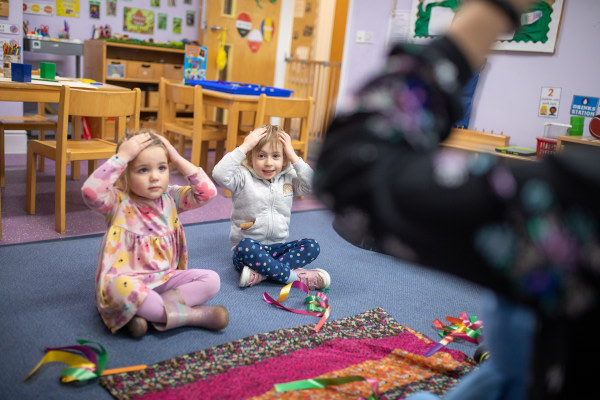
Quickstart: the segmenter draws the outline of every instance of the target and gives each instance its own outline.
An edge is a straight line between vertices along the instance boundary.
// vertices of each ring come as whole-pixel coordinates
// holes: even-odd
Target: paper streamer
[[[459,318],[448,316],[445,318],[452,324],[444,325],[439,319],[433,320],[433,325],[439,330],[438,333],[442,338],[440,342],[428,350],[425,354],[426,357],[429,357],[444,347],[457,338],[476,344],[481,343],[481,330],[483,327],[483,322],[478,320],[476,316],[468,316],[464,312],[459,314]]]
[[[85,340],[76,340],[80,345],[51,348],[46,348],[46,354],[27,376],[25,380],[29,379],[42,365],[51,362],[63,362],[70,366],[64,369],[61,374],[61,382],[66,383],[78,381],[81,382],[96,378],[101,375],[105,367],[107,358],[106,351],[103,346],[96,342]],[[87,345],[91,343],[96,344],[100,349]],[[83,353],[83,357],[72,352],[76,352]]]
[[[281,304],[288,296],[292,287],[299,289],[309,295],[309,288],[302,281],[295,281],[282,288],[277,300],[275,300],[266,292],[263,293],[263,297],[266,302],[284,310],[295,313],[314,316],[321,317],[320,321],[315,325],[315,331],[318,332],[329,316],[330,312],[327,296],[320,292],[315,295],[306,297],[305,301],[307,304],[307,310],[291,309],[286,307]]]
[[[140,365],[111,369],[105,369],[107,361],[107,353],[104,347],[100,344],[96,342],[85,340],[77,340],[79,345],[68,346],[49,348],[45,348],[46,354],[27,376],[25,380],[29,379],[42,365],[51,362],[62,362],[70,366],[62,370],[61,377],[61,382],[65,383],[76,382],[82,382],[97,378],[102,375],[107,375],[145,369],[147,365]],[[98,348],[88,345],[95,344]],[[76,354],[81,353],[82,355]]]
[[[332,386],[341,385],[352,382],[364,381],[370,384],[373,392],[371,396],[367,400],[377,400],[378,383],[376,380],[369,378],[365,378],[361,376],[346,376],[348,377],[330,378],[319,378],[289,382],[288,383],[276,384],[274,386],[277,392],[282,392],[299,390],[310,389],[326,389],[327,386]]]

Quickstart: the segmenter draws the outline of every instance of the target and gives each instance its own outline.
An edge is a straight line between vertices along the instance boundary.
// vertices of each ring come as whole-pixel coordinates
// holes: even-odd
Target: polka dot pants
[[[236,269],[240,271],[246,266],[272,280],[283,283],[287,282],[289,278],[291,270],[304,267],[309,264],[317,258],[320,252],[320,247],[316,240],[312,239],[305,239],[283,243],[265,245],[255,240],[246,238],[240,241],[233,251],[233,263]]]

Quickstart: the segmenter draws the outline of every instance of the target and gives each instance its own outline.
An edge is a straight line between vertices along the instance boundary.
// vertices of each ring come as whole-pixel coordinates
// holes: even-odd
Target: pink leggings
[[[179,289],[185,301],[186,305],[191,307],[203,304],[214,297],[218,292],[220,288],[220,280],[219,276],[215,271],[199,269],[190,269],[186,270],[179,270],[166,282],[150,291],[138,310],[136,314],[151,322],[166,323],[166,313],[164,307],[164,303],[161,294],[171,289]]]

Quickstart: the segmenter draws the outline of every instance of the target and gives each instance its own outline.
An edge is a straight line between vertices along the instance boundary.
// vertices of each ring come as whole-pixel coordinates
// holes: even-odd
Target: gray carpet
[[[140,340],[131,339],[125,333],[111,334],[101,321],[94,303],[94,282],[97,254],[101,237],[97,236],[4,246],[0,247],[0,264],[3,272],[0,281],[0,307],[2,318],[0,333],[0,399],[109,399],[113,398],[96,382],[74,386],[61,384],[58,379],[65,364],[51,363],[44,366],[26,383],[22,380],[43,356],[45,347],[74,345],[79,338],[100,342],[108,352],[107,368],[153,363],[255,334],[283,328],[316,323],[318,318],[290,313],[266,304],[261,295],[266,290],[276,299],[282,285],[263,283],[252,288],[241,289],[237,287],[239,276],[232,266],[228,235],[229,221],[185,225],[190,252],[189,267],[214,269],[221,275],[221,291],[211,303],[225,305],[230,311],[230,325],[222,332],[215,333],[191,328],[184,328],[162,333],[153,330]],[[479,316],[484,290],[465,281],[394,260],[390,257],[353,246],[338,236],[331,226],[332,217],[326,210],[296,212],[292,214],[291,239],[310,237],[317,239],[321,245],[321,255],[313,265],[328,270],[332,279],[331,289],[327,294],[331,307],[331,320],[349,316],[381,306],[400,323],[437,340],[437,335],[431,323],[436,318],[443,320],[448,315],[457,316],[461,312]],[[291,308],[303,308],[303,296],[295,288],[284,304]],[[476,346],[455,341],[449,345],[472,356]]]

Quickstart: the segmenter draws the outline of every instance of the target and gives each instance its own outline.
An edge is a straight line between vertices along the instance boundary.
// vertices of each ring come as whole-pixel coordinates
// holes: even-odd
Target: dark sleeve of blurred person
[[[346,101],[327,131],[315,172],[315,189],[321,200],[341,218],[354,221],[341,236],[369,238],[371,247],[403,259],[449,272],[490,288],[515,300],[535,307],[545,314],[575,316],[597,307],[600,248],[598,236],[600,189],[600,158],[589,151],[545,159],[541,162],[509,161],[491,155],[460,152],[440,147],[440,143],[448,136],[453,122],[461,117],[460,96],[472,73],[469,63],[451,39],[444,37],[427,46],[398,45],[391,51],[384,70]]]

